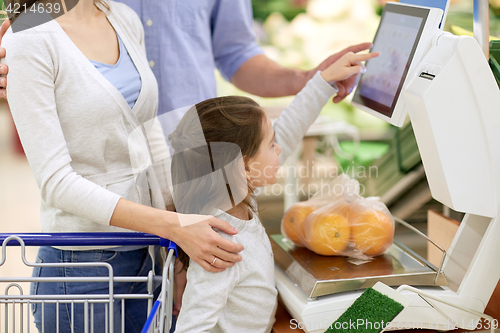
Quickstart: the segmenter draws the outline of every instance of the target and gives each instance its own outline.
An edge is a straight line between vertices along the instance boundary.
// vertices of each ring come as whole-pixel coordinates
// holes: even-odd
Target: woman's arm
[[[181,214],[153,208],[135,203],[121,198],[118,202],[110,221],[110,225],[132,230],[154,234],[173,241],[180,246],[189,257],[204,269],[211,272],[219,272],[234,265],[236,261],[241,261],[241,256],[234,253],[242,251],[244,246],[225,239],[211,228],[215,228],[233,236],[237,231],[226,222],[211,216]],[[216,261],[215,267],[210,265],[215,255],[225,262]]]
[[[234,253],[242,250],[243,246],[227,241],[210,228],[214,227],[230,234],[236,233],[228,223],[211,217],[184,216],[130,202],[77,174],[71,166],[71,159],[59,118],[55,98],[55,77],[53,60],[42,41],[44,37],[30,29],[25,32],[11,33],[4,37],[3,43],[10,50],[4,60],[10,67],[8,92],[11,111],[28,159],[41,193],[42,200],[50,206],[104,225],[112,225],[136,231],[151,233],[173,240],[190,256],[205,269],[216,272],[231,266],[237,261],[241,260],[240,256]],[[180,218],[194,219],[198,222],[181,228]],[[217,261],[216,268],[210,265],[214,255],[226,261]]]

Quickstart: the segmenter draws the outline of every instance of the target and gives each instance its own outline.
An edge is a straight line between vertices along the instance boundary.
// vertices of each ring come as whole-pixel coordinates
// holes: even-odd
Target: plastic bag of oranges
[[[394,220],[386,206],[375,197],[364,198],[359,193],[359,184],[356,180],[352,180],[346,175],[341,175],[327,185],[316,195],[307,201],[293,205],[284,215],[281,226],[282,234],[298,246],[304,246],[319,254],[328,256],[339,255],[361,258],[371,257],[385,253],[392,244],[394,233]]]
[[[345,190],[357,192],[350,187],[356,183],[350,183],[350,178],[345,175],[340,175],[323,187],[320,191],[307,201],[297,203],[291,206],[285,213],[281,223],[281,231],[284,236],[298,246],[306,247],[306,243],[304,241],[304,234],[303,223],[310,214],[320,208],[342,199],[341,193]]]

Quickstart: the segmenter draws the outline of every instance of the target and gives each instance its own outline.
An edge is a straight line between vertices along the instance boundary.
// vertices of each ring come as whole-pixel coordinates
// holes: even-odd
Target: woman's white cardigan
[[[140,75],[142,84],[139,96],[132,110],[118,90],[102,75],[69,38],[58,23],[53,20],[33,28],[14,33],[9,29],[1,43],[8,51],[4,61],[9,67],[7,94],[11,111],[28,159],[41,193],[41,220],[43,232],[87,232],[124,231],[109,225],[110,219],[120,198],[151,205],[151,200],[140,194],[133,175],[129,153],[128,138],[137,125],[155,117],[158,103],[158,88],[154,75],[149,67],[144,46],[144,33],[141,21],[133,10],[121,3],[109,2],[111,11],[107,14],[109,21],[123,41]],[[30,24],[32,20],[27,14],[21,16],[15,24]]]

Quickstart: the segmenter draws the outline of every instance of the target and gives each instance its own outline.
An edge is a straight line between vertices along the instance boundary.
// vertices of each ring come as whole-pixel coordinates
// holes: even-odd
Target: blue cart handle
[[[141,246],[158,245],[170,248],[172,243],[177,256],[177,248],[174,242],[162,238],[158,236],[144,233],[117,233],[113,232],[111,233],[17,233],[0,233],[0,243],[3,244],[4,240],[11,236],[17,236],[22,239],[26,246]],[[8,242],[7,246],[20,246],[19,242],[14,239]]]
[[[169,252],[172,248],[174,251],[175,258],[176,257],[178,257],[178,247],[175,242],[169,240],[168,250]]]
[[[178,248],[175,242],[172,241],[164,238],[160,238],[160,246],[165,247],[167,247],[167,252],[169,252],[172,248],[174,251],[175,258],[176,257],[178,257]]]

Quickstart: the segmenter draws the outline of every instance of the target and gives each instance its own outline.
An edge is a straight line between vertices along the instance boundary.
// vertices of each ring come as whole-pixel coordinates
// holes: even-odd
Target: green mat
[[[324,333],[377,333],[382,331],[403,309],[403,305],[383,294],[371,288],[367,288],[361,295],[332,325]]]

